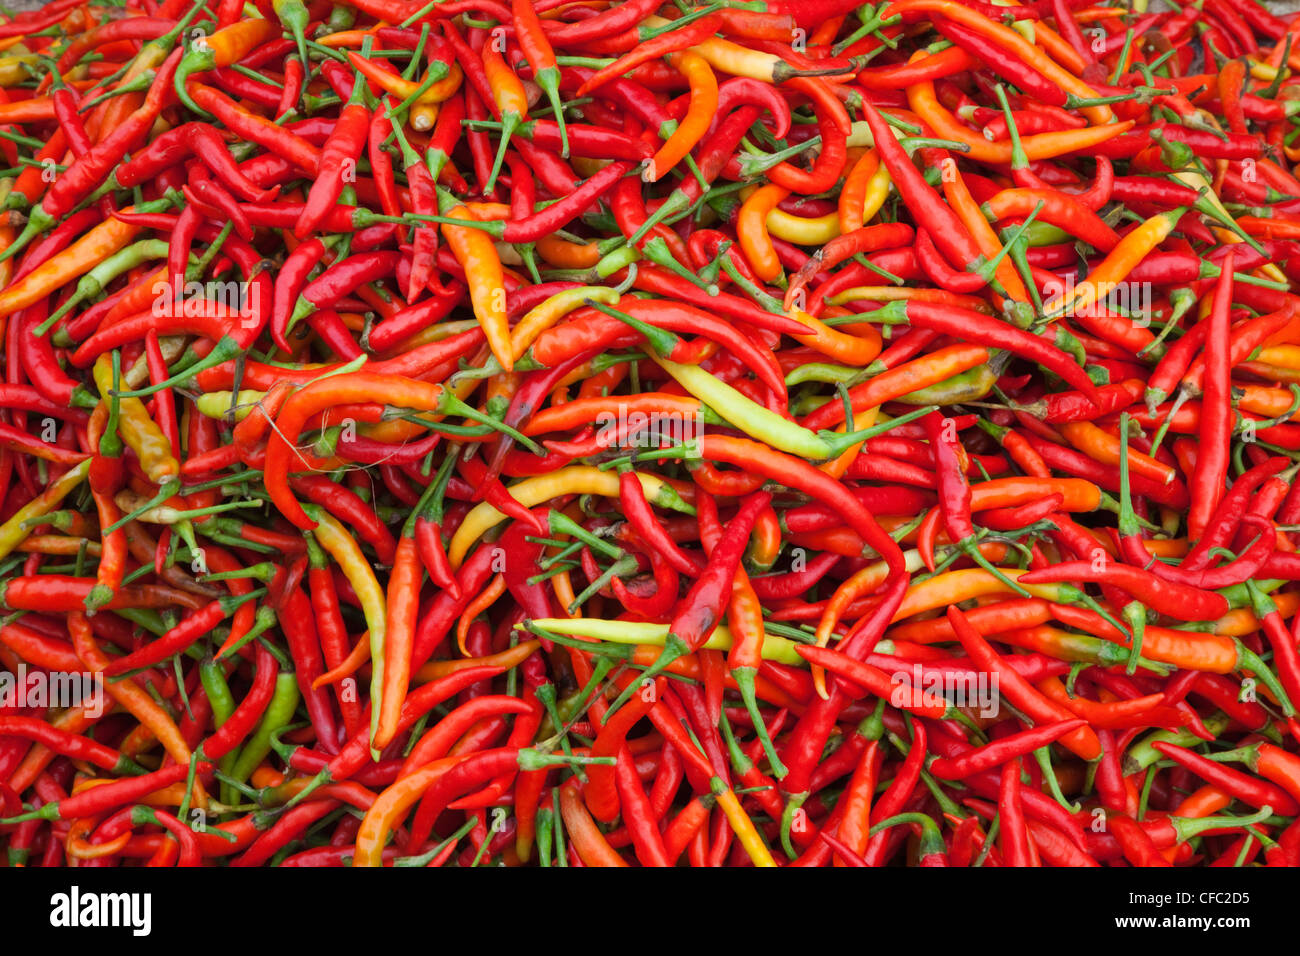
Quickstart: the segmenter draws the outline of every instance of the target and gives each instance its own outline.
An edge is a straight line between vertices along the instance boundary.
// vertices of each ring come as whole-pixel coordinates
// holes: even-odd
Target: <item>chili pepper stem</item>
[[[1286,692],[1278,679],[1256,654],[1239,641],[1234,639],[1236,647],[1239,666],[1254,673],[1266,686],[1278,702],[1284,715],[1289,718],[1295,716],[1295,709]]]
[[[278,623],[278,615],[272,608],[262,607],[257,610],[254,620],[254,624],[248,631],[232,644],[223,645],[219,650],[216,656],[218,660],[238,652],[242,648],[256,639]]]
[[[799,855],[792,842],[791,833],[795,816],[809,797],[809,792],[789,795],[783,809],[779,830],[781,847],[791,860],[797,859]]]
[[[751,667],[739,667],[732,670],[732,675],[736,683],[743,702],[753,722],[755,731],[761,742],[769,763],[771,774],[777,780],[783,779],[789,771],[779,757],[759,709],[755,685],[756,669]]]
[[[523,121],[521,115],[515,112],[505,112],[502,116],[502,124],[501,135],[498,147],[490,173],[483,187],[483,193],[487,195],[491,194],[495,186],[497,178],[504,160],[511,136],[519,127]]]
[[[670,631],[666,638],[661,652],[652,665],[644,671],[640,683],[644,684],[645,680],[652,680],[667,669],[675,661],[692,653],[691,647]],[[638,684],[634,683],[629,685],[609,707],[606,715],[612,715],[625,703],[638,688]]]

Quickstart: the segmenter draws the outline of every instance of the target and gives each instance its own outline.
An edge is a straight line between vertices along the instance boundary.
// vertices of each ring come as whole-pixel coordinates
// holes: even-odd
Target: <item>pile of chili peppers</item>
[[[56,0],[0,25],[0,329],[0,842],[8,866],[818,866],[1288,866],[1300,864],[1300,484],[1300,179],[1300,24],[1249,0],[1109,6],[1082,0],[718,0],[246,0]],[[75,700],[57,696],[60,678],[83,680]]]

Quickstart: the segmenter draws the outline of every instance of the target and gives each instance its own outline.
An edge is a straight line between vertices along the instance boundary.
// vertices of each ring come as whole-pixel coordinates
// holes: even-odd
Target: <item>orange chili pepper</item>
[[[879,166],[879,159],[874,149],[869,149],[860,156],[846,177],[837,202],[840,228],[841,234],[847,234],[864,226],[863,212],[869,184]]]
[[[502,123],[500,142],[490,174],[483,186],[483,194],[491,194],[504,159],[511,135],[528,119],[529,109],[527,95],[522,83],[504,59],[495,40],[484,45],[481,53],[484,71],[490,84],[492,96]]]
[[[1085,99],[1096,98],[1096,92],[1070,70],[1082,71],[1086,65],[1072,50],[1070,69],[1060,66],[1048,53],[1025,40],[1019,33],[954,0],[894,0],[882,14],[886,17],[903,12],[937,13],[967,27],[1000,46],[1067,92]],[[1080,109],[1094,125],[1104,125],[1113,121],[1114,115],[1108,106],[1100,105]],[[1052,34],[1055,39],[1049,41],[1058,53],[1069,47],[1058,35]]]
[[[191,761],[192,753],[174,720],[144,689],[130,680],[104,681],[105,689],[114,700],[151,731],[176,764],[186,765]],[[101,674],[110,665],[110,660],[98,646],[85,613],[73,612],[67,616],[69,632],[78,655],[89,670]],[[206,796],[200,782],[195,781],[194,806],[206,808]]]
[[[942,179],[945,196],[965,225],[986,259],[992,260],[1001,249],[1002,243],[970,193],[964,180],[954,164],[951,175],[945,175]],[[1028,293],[1009,257],[1004,257],[998,265],[995,276],[1012,300],[1019,302],[1029,302]]]
[[[938,137],[962,143],[969,147],[965,155],[976,161],[1005,165],[1012,161],[1013,151],[1011,140],[989,141],[959,122],[937,99],[933,83],[924,80],[906,88],[909,105]],[[1134,121],[1123,121],[1078,129],[1040,133],[1021,137],[1022,148],[1029,160],[1042,160],[1077,152],[1084,152],[1127,131],[1134,126]]]
[[[692,52],[670,54],[667,61],[686,78],[690,86],[690,101],[686,115],[651,160],[645,172],[645,180],[655,183],[685,158],[704,136],[717,111],[718,95],[717,81],[707,61]]]
[[[1077,449],[1097,461],[1118,467],[1120,460],[1120,439],[1108,433],[1091,422],[1076,422],[1057,425],[1057,430]],[[1172,483],[1177,477],[1176,469],[1130,447],[1126,456],[1133,473],[1164,484]]]
[[[465,272],[473,308],[493,355],[506,372],[513,370],[514,363],[506,307],[506,296],[502,263],[490,236],[479,229],[453,226],[443,222],[441,229],[450,249]],[[444,217],[478,222],[478,217],[443,191],[439,191],[440,212]]]
[[[143,227],[126,223],[110,217],[96,226],[63,251],[47,260],[16,283],[0,291],[0,320],[43,299],[56,290],[74,280],[130,243]],[[131,212],[135,207],[127,207],[124,212]]]
[[[741,248],[754,272],[760,279],[769,282],[781,275],[782,267],[767,229],[767,216],[780,202],[790,195],[790,191],[780,186],[769,184],[758,189],[741,205],[737,221],[737,234]]]

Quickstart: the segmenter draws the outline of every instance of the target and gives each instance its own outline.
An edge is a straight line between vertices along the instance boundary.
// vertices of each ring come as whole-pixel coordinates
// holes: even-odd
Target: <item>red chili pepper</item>
[[[366,143],[371,117],[361,98],[364,88],[358,83],[342,109],[336,125],[322,148],[314,179],[302,214],[294,228],[294,236],[304,240],[314,231],[337,201],[346,184],[350,166],[354,167]]]
[[[1162,581],[1149,571],[1110,561],[1099,568],[1091,561],[1070,561],[1052,567],[1029,572],[1019,579],[1026,584],[1066,581],[1085,581],[1110,584],[1125,591],[1152,608],[1181,620],[1215,620],[1227,613],[1229,606],[1226,598],[1214,592],[1171,581]]]
[[[1075,719],[1038,727],[1005,737],[958,758],[941,758],[932,763],[929,769],[935,776],[945,779],[959,779],[971,774],[1001,766],[1008,761],[1013,761],[1045,745],[1086,724],[1085,720]]]
[[[1259,780],[1210,760],[1182,747],[1163,741],[1156,741],[1151,745],[1165,756],[1175,761],[1206,781],[1257,809],[1267,806],[1282,814],[1293,814],[1300,808],[1300,804],[1283,788],[1271,782]]]

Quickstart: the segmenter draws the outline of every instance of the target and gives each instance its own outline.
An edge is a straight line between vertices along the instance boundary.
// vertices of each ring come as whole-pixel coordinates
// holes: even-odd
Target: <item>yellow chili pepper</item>
[[[731,386],[699,366],[681,364],[655,357],[656,361],[689,393],[698,398],[728,422],[747,434],[785,452],[814,460],[824,460],[840,455],[841,447],[828,441],[820,435],[750,399]]]
[[[1269,64],[1255,60],[1249,60],[1249,70],[1251,77],[1265,83],[1271,83],[1275,78],[1278,72],[1277,68]]]
[[[827,300],[833,305],[844,305],[858,300],[875,301],[890,301],[912,299],[923,301],[932,301],[940,299],[962,307],[992,315],[994,311],[988,302],[978,297],[945,292],[940,290],[891,286],[859,286],[838,293]]]
[[[1170,174],[1173,179],[1201,194],[1204,200],[1225,220],[1233,221],[1233,218],[1220,199],[1211,182],[1194,169],[1177,170]],[[1286,276],[1275,263],[1267,262],[1257,270],[1270,280],[1287,284],[1288,280]],[[1214,233],[1222,243],[1235,244],[1246,241],[1237,233],[1230,229],[1213,228]]]
[[[91,459],[87,459],[65,473],[52,483],[37,497],[22,507],[4,523],[0,525],[0,559],[7,556],[29,537],[31,529],[23,526],[25,522],[44,515],[56,509],[63,499],[85,480],[89,472]]]
[[[371,736],[375,734],[379,721],[384,673],[384,649],[387,624],[387,604],[385,592],[379,583],[369,562],[351,534],[325,510],[308,506],[318,524],[314,532],[319,543],[337,563],[359,599],[369,632],[372,670],[371,683]]]
[[[554,325],[567,314],[580,307],[588,300],[614,305],[618,303],[620,295],[615,289],[603,286],[584,286],[576,288],[563,290],[551,296],[524,315],[511,332],[511,346],[513,358],[518,359],[523,355],[541,332]]]
[[[38,57],[32,54],[0,58],[0,86],[7,87],[15,86],[29,79],[32,74],[31,68],[37,63]]]
[[[179,478],[180,466],[172,451],[170,441],[150,416],[143,400],[131,397],[116,397],[119,409],[118,432],[122,439],[136,454],[145,473],[155,484],[162,485]],[[103,400],[107,402],[114,400],[112,393],[114,386],[112,360],[110,354],[104,353],[95,362],[92,372],[97,387]]]
[[[869,222],[878,212],[888,198],[892,187],[892,180],[887,167],[882,163],[878,167],[868,184],[867,191],[865,196],[862,217],[864,222]]]
[[[195,409],[206,417],[224,420],[233,409],[234,422],[242,421],[265,396],[267,392],[255,390],[241,390],[237,394],[230,391],[219,391],[204,393],[194,400]]]
[[[778,84],[797,74],[797,70],[778,55],[748,48],[724,39],[715,37],[706,40],[690,49],[716,69],[733,76],[746,76],[770,84]],[[660,18],[648,18],[647,23]]]
[[[559,496],[586,494],[617,498],[620,494],[618,473],[603,471],[593,466],[571,465],[546,474],[525,479],[509,486],[510,495],[529,509]],[[467,514],[448,545],[448,557],[452,568],[459,568],[473,543],[507,517],[487,502],[480,502]],[[642,471],[637,471],[637,477],[648,500],[651,504],[693,514],[666,480]]]
[[[777,238],[800,245],[810,246],[822,245],[841,234],[839,216],[838,212],[830,213],[823,216],[809,218],[796,216],[774,207],[768,214],[766,224],[769,233]]]
[[[1253,361],[1283,368],[1292,369],[1300,368],[1300,345],[1275,345],[1262,348]]]
[[[413,129],[420,131],[427,131],[433,129],[441,106],[436,103],[426,103],[418,101],[412,105],[410,113],[410,122]]]
[[[651,622],[616,621],[587,618],[579,619],[557,618],[553,619],[538,619],[533,622],[538,628],[564,635],[608,641],[613,643],[643,646],[664,646],[670,625]],[[794,666],[805,666],[807,662],[796,652],[794,641],[766,633],[762,649],[763,659]],[[702,647],[711,650],[730,650],[734,638],[725,624],[719,624]]]
[[[776,867],[776,863],[749,816],[744,810],[735,794],[715,777],[714,794],[738,841],[745,850],[756,867]]]

